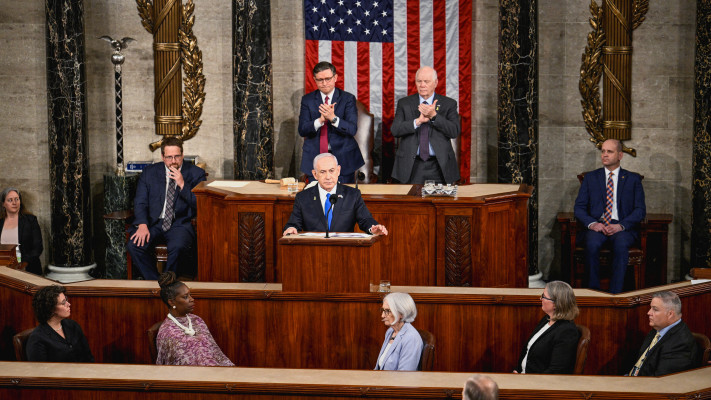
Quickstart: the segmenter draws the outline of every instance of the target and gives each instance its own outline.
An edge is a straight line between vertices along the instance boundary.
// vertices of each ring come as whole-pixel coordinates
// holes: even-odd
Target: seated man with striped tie
[[[129,232],[131,236],[128,245],[128,250],[131,255],[133,264],[137,267],[143,278],[149,280],[157,280],[158,276],[154,251],[156,241],[163,239],[167,246],[168,253],[166,271],[178,271],[179,262],[192,259],[190,253],[195,236],[191,221],[196,215],[197,210],[196,197],[192,192],[193,188],[206,179],[205,171],[197,166],[183,162],[183,145],[181,140],[174,137],[166,137],[162,142],[161,148],[162,162],[153,164],[145,168],[138,179],[134,204],[135,218]]]
[[[438,84],[437,73],[433,68],[424,66],[416,72],[415,81],[418,93],[403,98],[398,101],[391,130],[393,137],[400,139],[392,174],[393,178],[402,183],[422,184],[427,180],[433,180],[437,183],[454,183],[460,179],[459,169],[451,142],[459,136],[461,129],[457,101],[434,92]]]
[[[610,293],[618,293],[622,291],[629,258],[629,249],[639,238],[639,227],[646,215],[645,197],[640,175],[620,168],[620,162],[623,155],[621,142],[615,139],[608,139],[602,144],[601,157],[603,168],[586,173],[576,198],[574,210],[576,218],[587,228],[584,232],[585,254],[586,266],[589,272],[589,288],[600,289],[599,263],[599,251],[606,242],[611,241],[613,254],[612,265],[612,272],[609,289]]]
[[[304,138],[301,166],[301,171],[308,176],[309,181],[314,181],[314,177],[311,173],[311,168],[314,157],[320,153],[331,152],[341,160],[342,174],[340,178],[340,183],[355,183],[355,171],[364,165],[364,160],[359,147],[355,139],[358,117],[355,97],[351,94],[336,87],[338,77],[335,66],[328,62],[319,62],[313,69],[313,76],[318,89],[305,95],[301,99],[298,131],[300,136]]]
[[[356,222],[362,231],[377,235],[388,235],[387,229],[375,221],[364,203],[359,190],[337,183],[341,168],[335,155],[328,153],[321,153],[314,158],[312,172],[318,184],[304,190],[296,195],[291,215],[284,229],[283,236],[295,234],[299,231],[312,231],[323,232],[327,230],[334,232],[353,232]]]
[[[649,324],[653,329],[646,337],[641,347],[635,364],[629,373],[630,376],[657,376],[680,372],[696,367],[698,363],[698,354],[696,342],[691,332],[687,326],[681,319],[681,302],[677,294],[669,291],[661,291],[653,294],[648,314]]]

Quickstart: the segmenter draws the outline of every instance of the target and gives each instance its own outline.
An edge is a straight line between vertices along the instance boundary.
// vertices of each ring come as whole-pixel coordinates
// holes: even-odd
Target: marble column
[[[711,267],[711,2],[704,0],[697,0],[696,31],[695,83],[694,114],[692,201],[691,263],[691,267]]]
[[[105,260],[105,272],[103,277],[107,279],[123,279],[132,278],[127,276],[126,220],[124,215],[118,215],[111,218],[105,218],[106,247]],[[107,214],[133,209],[133,200],[135,196],[137,182],[139,174],[128,174],[124,176],[119,176],[115,174],[104,174],[104,213]]]
[[[83,16],[84,8],[82,0],[46,0],[47,91],[48,101],[48,125],[51,219],[50,264],[62,267],[76,267],[87,266],[93,262],[89,171],[88,167],[86,89],[84,21]]]
[[[529,202],[529,276],[538,275],[538,202],[537,198],[538,170],[538,91],[537,0],[501,0],[499,4],[500,24],[499,28],[498,117],[498,183],[524,183],[533,186],[534,190]]]
[[[271,43],[270,2],[253,0],[233,0],[233,90],[234,102],[233,106],[234,142],[234,174],[236,179],[254,180],[265,179],[273,173],[273,131]]]

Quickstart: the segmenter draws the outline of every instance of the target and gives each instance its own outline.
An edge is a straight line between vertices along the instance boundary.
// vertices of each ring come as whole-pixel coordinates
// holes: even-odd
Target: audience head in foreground
[[[162,365],[222,366],[230,366],[234,365],[221,350],[215,341],[203,320],[196,315],[192,314],[194,307],[194,300],[188,287],[183,283],[177,280],[173,271],[164,272],[159,278],[161,300],[167,305],[169,311],[167,317],[161,325],[156,338],[157,356],[156,363]]]
[[[0,208],[0,244],[20,245],[21,257],[21,262],[27,262],[25,270],[35,274],[42,275],[43,272],[40,260],[40,256],[43,250],[43,244],[41,232],[37,218],[33,215],[26,212],[22,199],[22,194],[17,188],[5,188],[0,195],[0,201],[3,205]]]
[[[388,327],[383,344],[380,351],[375,370],[399,370],[414,371],[418,368],[423,347],[423,343],[420,334],[411,324],[417,316],[417,311],[414,301],[408,293],[389,293],[383,300],[381,311],[381,321]]]
[[[94,358],[81,328],[78,323],[69,319],[71,312],[65,288],[59,285],[44,286],[33,295],[32,306],[39,324],[29,336],[26,347],[28,361],[73,362],[93,362]]]
[[[363,200],[359,190],[345,185],[338,185],[339,176],[341,168],[335,155],[328,153],[321,153],[314,158],[312,172],[319,184],[306,189],[296,195],[291,215],[283,230],[283,236],[296,234],[300,231],[333,232],[353,232],[356,222],[362,231],[375,235],[388,235],[387,229],[373,218]]]
[[[578,342],[580,334],[573,320],[579,313],[574,293],[569,284],[561,281],[552,281],[547,284],[541,296],[541,307],[545,315],[534,329],[521,351],[519,362],[514,372],[523,373],[569,374],[574,372]]]
[[[639,351],[637,361],[628,374],[634,376],[656,376],[679,372],[693,368],[698,364],[698,355],[697,346],[693,336],[686,324],[681,319],[681,302],[677,294],[669,291],[661,291],[653,294],[648,315],[649,325],[653,328],[646,337]]]
[[[490,377],[478,374],[475,374],[466,381],[462,394],[462,400],[497,400],[499,389],[497,384]]]

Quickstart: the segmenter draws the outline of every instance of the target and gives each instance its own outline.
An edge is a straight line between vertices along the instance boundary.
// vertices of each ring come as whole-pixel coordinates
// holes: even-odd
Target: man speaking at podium
[[[283,236],[295,234],[299,231],[315,231],[320,232],[328,230],[334,232],[353,232],[356,221],[362,231],[377,235],[388,235],[387,229],[375,221],[364,203],[359,190],[338,183],[341,167],[333,153],[321,153],[314,158],[312,174],[319,184],[304,190],[296,195],[291,215],[284,229]]]

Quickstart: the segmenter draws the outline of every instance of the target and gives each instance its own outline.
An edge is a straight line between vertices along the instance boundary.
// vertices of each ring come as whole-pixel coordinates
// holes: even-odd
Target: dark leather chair
[[[162,325],[163,321],[159,321],[151,326],[147,331],[150,355],[151,359],[151,363],[154,365],[156,364],[157,356],[157,346],[156,341],[157,335],[161,325]]]
[[[434,363],[435,342],[435,338],[433,334],[429,331],[417,329],[422,339],[423,343],[423,348],[418,367],[418,371],[432,371]]]
[[[591,334],[589,329],[585,326],[576,324],[577,329],[580,334],[580,338],[578,344],[576,354],[576,360],[574,370],[574,374],[578,375],[583,373],[584,368],[587,357],[588,348],[590,343]]]
[[[700,354],[699,357],[699,363],[697,367],[705,366],[709,364],[709,359],[711,355],[711,342],[707,336],[701,333],[691,332],[697,344],[698,350]]]
[[[35,328],[31,328],[14,335],[13,340],[13,344],[15,352],[15,356],[17,361],[27,361],[26,344],[29,337]]]
[[[577,239],[576,234],[584,229],[578,221],[575,221],[573,226],[571,226],[571,244],[574,248],[570,274],[572,287],[583,287],[587,286],[587,271],[585,265],[585,250],[583,241]],[[645,288],[646,262],[645,252],[647,240],[647,230],[642,227],[639,229],[640,235],[639,243],[629,248],[629,254],[628,269],[633,268],[634,280],[634,286],[632,290]],[[611,266],[613,256],[610,243],[608,241],[602,248],[599,255],[601,271],[604,271]],[[601,287],[609,286],[609,279],[601,279]],[[577,175],[578,180],[582,185],[585,173]],[[641,223],[644,226],[646,220]],[[645,179],[642,175],[640,179]]]

